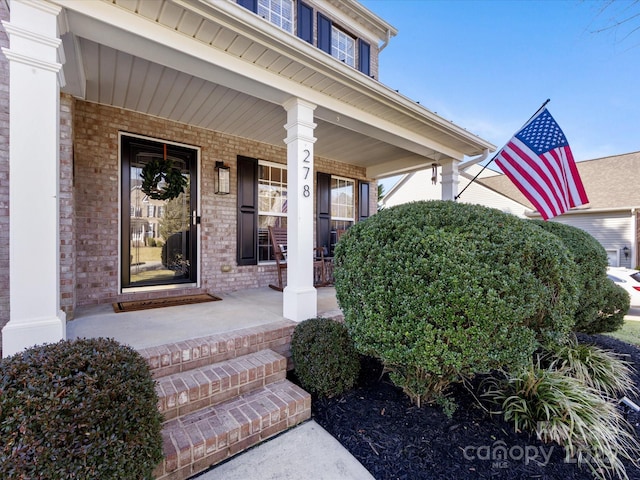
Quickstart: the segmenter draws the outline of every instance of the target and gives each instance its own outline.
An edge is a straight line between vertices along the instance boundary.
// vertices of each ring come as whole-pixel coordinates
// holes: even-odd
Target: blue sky
[[[577,161],[631,152],[640,150],[640,17],[614,28],[606,29],[617,21],[640,13],[640,3],[633,0],[616,0],[612,6],[602,10],[605,0],[361,0],[362,4],[398,29],[398,34],[380,54],[380,81],[410,98],[501,148],[520,128],[547,98],[551,99],[548,108],[566,135]]]

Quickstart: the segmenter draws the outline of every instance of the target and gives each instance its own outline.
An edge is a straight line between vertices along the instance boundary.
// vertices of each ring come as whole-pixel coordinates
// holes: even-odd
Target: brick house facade
[[[274,281],[275,265],[235,266],[236,246],[236,157],[240,155],[286,164],[286,149],[197,128],[162,119],[97,104],[65,98],[74,105],[75,181],[75,202],[76,270],[75,289],[76,301],[79,306],[158,296],[158,291],[121,295],[118,286],[118,232],[117,225],[119,208],[118,183],[111,180],[119,176],[118,143],[118,132],[124,131],[160,140],[164,139],[201,147],[201,280],[199,289],[171,290],[170,294],[202,292],[223,292],[265,286]],[[315,162],[316,170],[359,180],[370,181],[362,168],[318,158]],[[215,161],[221,161],[230,166],[232,190],[230,195],[214,195],[214,167]],[[368,201],[373,209],[377,201],[377,189],[372,188]],[[222,272],[222,265],[233,265],[230,272]],[[70,259],[63,258],[63,262],[70,261],[69,270],[74,271]]]
[[[495,147],[378,82],[379,54],[397,31],[354,0],[279,0],[291,8],[287,25],[255,11],[261,4],[252,0],[203,2],[143,1],[134,4],[124,1],[0,0],[0,201],[0,286],[0,321],[4,356],[32,344],[64,338],[66,322],[82,307],[120,301],[205,292],[218,293],[265,286],[275,281],[275,265],[268,261],[239,262],[239,226],[238,157],[280,166],[288,173],[289,284],[283,295],[284,316],[299,321],[315,311],[315,292],[312,281],[312,260],[299,252],[311,251],[318,235],[317,175],[328,175],[352,185],[353,222],[366,218],[356,212],[376,212],[378,179],[424,168],[437,161],[442,168],[442,197],[452,199],[457,189],[457,165],[464,159]],[[191,283],[124,289],[121,271],[128,265],[121,233],[129,206],[124,204],[122,140],[126,135],[162,144],[183,145],[197,152],[197,241],[197,277]],[[230,194],[216,195],[217,163],[230,168]],[[34,208],[39,216],[30,223],[20,214]]]

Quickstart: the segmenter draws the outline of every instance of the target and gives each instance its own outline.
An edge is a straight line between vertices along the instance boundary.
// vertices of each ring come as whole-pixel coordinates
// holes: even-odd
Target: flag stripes
[[[545,221],[578,206],[589,202],[583,186],[570,148],[562,132],[545,108],[522,128],[503,148],[496,157],[496,163],[539,212]]]

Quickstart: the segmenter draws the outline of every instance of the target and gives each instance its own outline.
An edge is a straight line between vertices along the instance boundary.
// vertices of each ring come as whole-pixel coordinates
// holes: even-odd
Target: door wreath
[[[142,183],[142,191],[152,199],[161,200],[170,200],[178,197],[184,190],[188,182],[187,178],[183,175],[178,167],[174,166],[172,161],[168,159],[159,159],[155,158],[148,162],[143,168],[141,173]],[[158,187],[158,184],[164,180],[165,184],[162,189]]]

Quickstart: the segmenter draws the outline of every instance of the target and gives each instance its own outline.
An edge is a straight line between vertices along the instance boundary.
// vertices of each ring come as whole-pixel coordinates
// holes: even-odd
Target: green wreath
[[[178,167],[173,166],[173,162],[168,159],[153,159],[143,167],[141,174],[142,181],[142,191],[152,199],[161,200],[170,200],[178,197],[184,190],[188,182],[187,178],[183,175]],[[158,188],[158,184],[164,180],[165,184],[163,189]]]

